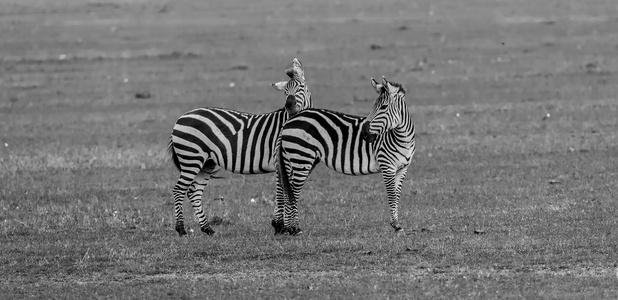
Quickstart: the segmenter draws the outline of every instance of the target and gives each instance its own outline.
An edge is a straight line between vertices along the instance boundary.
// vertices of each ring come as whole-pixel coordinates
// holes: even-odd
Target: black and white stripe
[[[302,65],[298,59],[294,59],[292,68],[285,71],[291,80],[271,84],[275,89],[283,91],[286,96],[285,107],[273,112],[264,114],[254,114],[219,108],[202,108],[191,110],[179,118],[174,126],[168,148],[174,163],[180,172],[180,176],[173,189],[173,195],[176,221],[175,228],[179,235],[185,235],[182,205],[186,193],[194,209],[202,231],[208,234],[214,233],[202,208],[202,193],[212,175],[221,170],[242,174],[259,174],[275,172],[276,168],[274,158],[276,141],[282,127],[289,116],[312,106],[311,96],[305,81]],[[275,215],[283,215],[283,204],[275,208]],[[277,187],[277,198],[283,197],[281,188]]]
[[[390,224],[397,232],[402,230],[398,218],[398,205],[403,181],[415,150],[415,129],[405,101],[405,89],[400,84],[388,82],[384,77],[382,85],[372,78],[371,84],[379,95],[372,111],[367,118],[345,114],[323,109],[307,109],[290,118],[283,127],[278,142],[278,176],[285,193],[284,227],[282,231],[292,234],[301,232],[298,226],[297,203],[303,185],[317,163],[322,162],[329,168],[343,174],[358,175],[381,173],[386,187],[388,201],[391,212]],[[276,218],[273,222],[282,222]]]

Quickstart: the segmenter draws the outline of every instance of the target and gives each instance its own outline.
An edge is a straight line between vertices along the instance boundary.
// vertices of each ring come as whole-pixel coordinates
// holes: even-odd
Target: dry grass
[[[615,7],[604,1],[459,1],[448,0],[405,2],[329,1],[281,3],[277,1],[229,2],[103,1],[26,1],[0,4],[3,85],[0,101],[0,286],[2,298],[388,298],[617,298],[617,247],[618,117]],[[396,237],[388,225],[388,210],[380,176],[347,177],[318,166],[304,188],[300,210],[304,237],[275,237],[269,223],[273,208],[274,175],[229,177],[211,183],[204,198],[207,214],[220,220],[215,237],[202,236],[187,204],[187,225],[196,231],[182,239],[174,233],[171,188],[177,174],[164,153],[171,126],[182,113],[194,107],[215,106],[263,113],[281,107],[285,100],[268,85],[286,77],[283,71],[293,57],[299,57],[305,66],[315,105],[361,115],[368,113],[373,98],[368,77],[382,76],[405,83],[418,132],[417,152],[404,187],[400,215],[408,235]]]

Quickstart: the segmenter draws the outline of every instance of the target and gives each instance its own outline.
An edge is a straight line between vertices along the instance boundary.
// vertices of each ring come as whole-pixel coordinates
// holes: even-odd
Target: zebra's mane
[[[399,88],[400,91],[404,94],[406,94],[407,91],[406,90],[402,83],[390,82],[389,81],[390,85],[391,85],[395,87]]]

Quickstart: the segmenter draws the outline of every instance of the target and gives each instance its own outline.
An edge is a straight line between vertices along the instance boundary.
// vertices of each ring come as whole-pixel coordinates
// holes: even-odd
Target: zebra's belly
[[[219,166],[229,172],[240,174],[261,174],[272,173],[276,171],[276,167],[274,163],[268,163],[270,164],[258,165],[245,165],[239,164],[241,165],[233,165],[225,164]]]
[[[273,156],[272,158],[274,145],[261,146],[255,145],[246,145],[239,136],[235,143],[231,143],[226,147],[214,147],[209,149],[207,157],[216,161],[217,165],[229,172],[240,174],[262,174],[276,172],[276,166]]]
[[[336,171],[336,172],[348,175],[366,175],[380,173],[381,171],[377,163],[373,158],[368,161],[363,161],[357,162],[353,161],[341,162],[334,163],[323,160],[322,161],[325,165],[332,170]]]

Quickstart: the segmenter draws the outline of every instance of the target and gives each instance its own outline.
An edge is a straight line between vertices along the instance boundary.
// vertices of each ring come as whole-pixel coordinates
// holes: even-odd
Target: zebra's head
[[[388,82],[385,77],[382,77],[382,83],[378,83],[374,78],[371,78],[371,83],[374,89],[379,95],[375,102],[373,109],[362,126],[362,138],[369,143],[373,142],[378,136],[383,134],[390,130],[396,128],[403,122],[402,117],[402,113],[406,106],[405,101],[405,89],[401,84],[397,83]]]
[[[302,64],[296,57],[292,62],[292,67],[286,70],[286,74],[291,78],[287,81],[283,81],[271,84],[276,90],[283,91],[286,96],[285,108],[289,115],[291,116],[307,108],[312,107],[311,94],[305,80]]]

